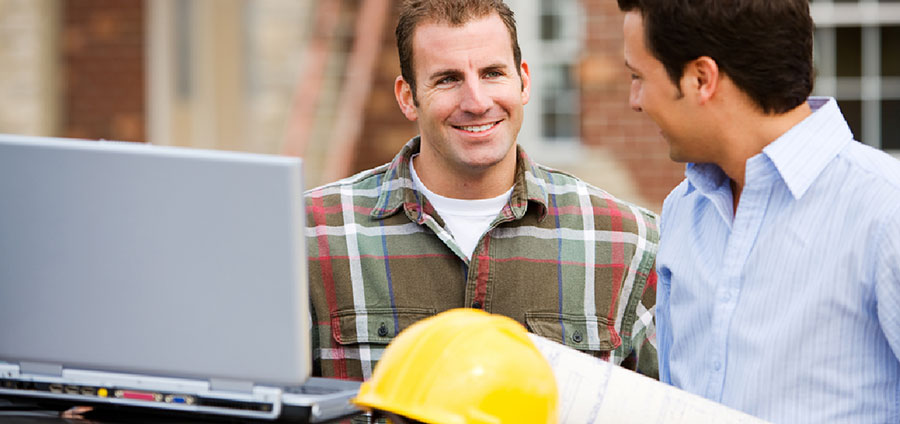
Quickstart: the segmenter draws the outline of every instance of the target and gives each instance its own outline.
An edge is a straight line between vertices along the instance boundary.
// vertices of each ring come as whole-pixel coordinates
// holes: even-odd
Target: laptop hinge
[[[54,364],[33,362],[23,362],[25,361],[19,363],[20,374],[36,374],[57,377],[62,377],[62,365],[58,364]]]
[[[248,393],[252,393],[254,385],[252,382],[242,380],[220,379],[212,378],[214,379],[210,379],[210,389],[216,391],[224,391]]]

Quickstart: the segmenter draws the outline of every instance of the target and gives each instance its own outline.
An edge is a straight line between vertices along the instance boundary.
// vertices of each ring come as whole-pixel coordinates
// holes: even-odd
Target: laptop
[[[291,420],[297,422],[322,422],[359,413],[348,401],[356,394],[360,383],[311,377],[310,324],[300,158],[123,143],[9,135],[0,136],[0,397],[62,406],[77,405],[247,420]]]

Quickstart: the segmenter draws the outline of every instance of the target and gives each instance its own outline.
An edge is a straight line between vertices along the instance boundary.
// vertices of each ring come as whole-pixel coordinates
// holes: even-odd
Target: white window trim
[[[529,103],[525,106],[523,124],[517,140],[532,157],[539,157],[542,162],[552,163],[558,166],[578,162],[585,150],[580,138],[569,141],[551,141],[543,136],[543,106],[541,102],[542,84],[541,69],[545,62],[540,48],[543,43],[540,39],[540,2],[546,0],[506,0],[507,5],[514,11],[517,25],[518,40],[522,53],[522,60],[529,65],[531,73],[531,95]],[[571,43],[565,48],[578,50],[583,43],[581,39],[575,43]],[[579,25],[584,28],[583,18]],[[583,38],[584,30],[579,32]]]
[[[187,70],[191,93],[190,98],[181,98],[177,93],[178,56],[175,35],[179,0],[154,0],[145,3],[147,35],[146,64],[148,77],[146,81],[147,140],[153,144],[234,150],[242,150],[244,137],[243,119],[245,102],[243,87],[242,53],[235,47],[242,45],[241,21],[243,10],[239,1],[186,0],[194,12],[187,23],[191,45],[179,47],[190,49],[189,66],[180,69]]]
[[[850,26],[880,26],[900,24],[900,3],[877,3],[864,1],[859,3],[841,3],[815,2],[810,5],[810,13],[817,26],[827,27]]]
[[[847,100],[860,100],[862,104],[862,134],[857,135],[864,143],[881,148],[881,137],[882,117],[881,100],[900,99],[900,77],[885,77],[880,74],[881,39],[878,32],[881,27],[900,24],[900,4],[888,3],[880,3],[875,0],[862,0],[857,3],[834,3],[829,0],[813,2],[810,6],[810,12],[817,29],[822,34],[818,39],[823,43],[816,47],[817,55],[822,51],[827,51],[829,60],[821,64],[819,71],[823,76],[816,77],[815,92],[820,95],[828,95]],[[860,77],[836,77],[835,55],[836,49],[834,29],[838,27],[860,27],[862,31],[862,68]],[[900,155],[900,151],[892,151],[891,154]]]

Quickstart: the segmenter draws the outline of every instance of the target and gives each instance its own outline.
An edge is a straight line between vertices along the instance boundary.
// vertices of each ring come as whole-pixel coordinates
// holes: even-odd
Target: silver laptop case
[[[0,394],[29,396],[76,403],[125,405],[273,420],[283,414],[286,398],[295,406],[333,398],[333,407],[349,412],[347,401],[357,385],[319,381],[319,385],[335,389],[312,396],[285,394],[282,387],[305,384],[310,372],[309,321],[300,159],[285,157],[112,142],[100,142],[0,135],[0,362]]]

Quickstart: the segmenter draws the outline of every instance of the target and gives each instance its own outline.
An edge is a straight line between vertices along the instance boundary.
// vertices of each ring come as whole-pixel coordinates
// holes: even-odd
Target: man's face
[[[529,99],[530,81],[527,64],[522,63],[521,78],[515,64],[509,34],[499,15],[493,14],[456,27],[425,21],[417,27],[413,35],[412,53],[418,105],[414,104],[409,86],[399,77],[396,83],[395,92],[405,117],[417,121],[421,139],[421,155],[436,173],[481,174],[501,164],[515,166],[515,141],[523,120],[523,107]]]
[[[626,13],[623,27],[624,35],[624,48],[626,65],[632,73],[632,79],[630,95],[630,105],[636,111],[642,111],[648,114],[660,128],[661,134],[669,145],[671,159],[678,162],[695,161],[694,155],[690,153],[693,136],[690,123],[696,121],[697,117],[691,116],[689,105],[679,88],[670,79],[663,64],[646,48],[642,15],[638,10]]]

